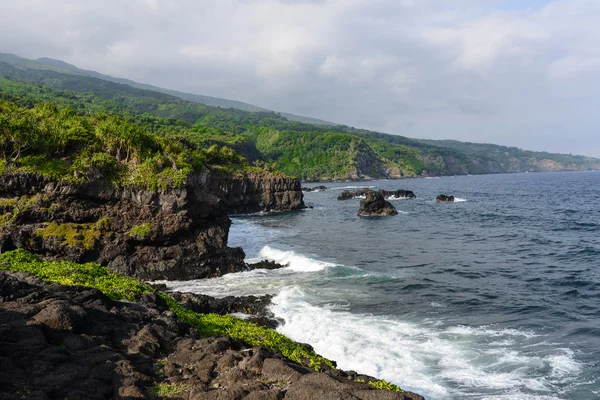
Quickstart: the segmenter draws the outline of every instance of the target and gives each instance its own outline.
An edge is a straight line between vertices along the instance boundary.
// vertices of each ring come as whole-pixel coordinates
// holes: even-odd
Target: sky
[[[351,126],[412,137],[494,143],[529,149],[600,157],[600,12],[600,0],[129,0],[0,0],[0,52],[11,52],[27,58],[49,57],[60,59],[86,69],[177,90],[243,101],[270,109],[323,119]]]

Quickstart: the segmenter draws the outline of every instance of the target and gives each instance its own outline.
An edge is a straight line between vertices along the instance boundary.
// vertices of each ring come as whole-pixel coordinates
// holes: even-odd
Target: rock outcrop
[[[305,208],[300,181],[280,173],[272,173],[266,172],[260,173],[256,172],[243,174],[202,174],[200,181],[201,188],[219,198],[224,209],[229,213],[251,213],[263,211],[285,211],[301,209]]]
[[[441,194],[436,197],[436,202],[453,202],[455,201],[455,197],[450,195]]]
[[[360,190],[353,191],[345,190],[340,193],[337,198],[337,200],[347,200],[359,197],[361,197],[365,196],[367,192],[372,191],[369,189],[358,189]]]
[[[207,278],[247,269],[242,249],[227,247],[228,233],[231,222],[225,211],[283,211],[304,207],[299,181],[273,174],[215,178],[209,172],[190,176],[182,188],[165,191],[114,187],[99,179],[83,185],[72,185],[30,174],[0,175],[0,251],[23,248],[53,259],[62,259],[79,262],[96,262],[107,266],[118,273],[146,280],[170,279],[175,280]]]
[[[315,371],[294,363],[275,351],[262,347],[253,347],[241,341],[226,337],[200,338],[194,328],[176,319],[163,301],[155,295],[145,295],[136,302],[114,302],[95,289],[46,283],[26,275],[0,271],[0,341],[3,345],[0,354],[0,399],[28,398],[33,399],[79,399],[83,400],[160,398],[232,400],[236,399],[259,400],[277,399],[296,400],[306,399],[423,400],[421,396],[408,392],[398,393],[375,389],[367,383],[375,378],[339,370]]]
[[[397,215],[398,213],[392,204],[385,200],[383,194],[378,191],[367,191],[366,194],[366,198],[360,201],[360,206],[358,216],[390,216]]]
[[[397,190],[393,191],[379,190],[379,192],[383,195],[384,199],[408,199],[417,198],[413,191],[407,190]],[[337,200],[347,200],[355,198],[364,198],[366,195],[366,193],[372,191],[371,189],[365,188],[353,191],[345,190],[338,195]]]
[[[302,187],[302,191],[305,192],[316,192],[328,190],[328,189],[326,186],[322,185],[317,185],[319,186],[311,187]]]

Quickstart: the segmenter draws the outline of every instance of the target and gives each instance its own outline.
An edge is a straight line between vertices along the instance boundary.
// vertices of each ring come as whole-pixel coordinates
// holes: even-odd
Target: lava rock
[[[450,195],[441,194],[436,197],[436,202],[453,202],[455,201],[455,197]]]
[[[367,191],[365,199],[361,200],[359,209],[358,216],[391,216],[399,214],[392,204],[385,200],[383,194],[378,191]]]
[[[184,400],[203,399],[304,399],[424,400],[422,396],[409,392],[397,393],[373,388],[368,382],[377,379],[355,373],[329,369],[321,364],[321,373],[288,360],[279,352],[263,347],[254,347],[226,336],[199,338],[195,330],[175,317],[158,296],[146,296],[136,303],[113,301],[95,289],[47,283],[23,274],[0,271],[0,292],[4,300],[0,305],[0,399],[110,399],[157,398],[152,389],[158,383],[177,391],[176,397]],[[62,309],[69,315],[65,318],[59,316]]]
[[[307,192],[316,192],[328,190],[328,188],[327,187],[323,185],[318,185],[320,186],[310,187],[302,187],[302,191]]]

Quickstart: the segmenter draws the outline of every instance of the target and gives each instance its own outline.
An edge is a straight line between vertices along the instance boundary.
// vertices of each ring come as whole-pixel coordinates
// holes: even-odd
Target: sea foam
[[[320,271],[326,268],[333,267],[336,265],[335,264],[314,259],[298,254],[293,251],[284,251],[273,248],[269,246],[264,246],[259,253],[259,258],[267,259],[288,266],[285,268],[298,272],[309,272]]]
[[[515,399],[553,399],[555,380],[549,381],[547,375],[538,372],[549,368],[553,371],[552,375],[561,381],[574,379],[582,367],[575,359],[571,350],[563,349],[559,354],[543,355],[522,351],[522,342],[534,337],[533,332],[489,327],[440,326],[434,323],[415,323],[391,317],[355,314],[343,309],[312,305],[314,299],[299,286],[290,286],[282,290],[273,300],[272,311],[286,322],[277,330],[295,340],[311,344],[318,353],[337,361],[340,368],[355,370],[391,381],[406,389],[415,391],[430,399],[451,399],[478,394],[477,398],[501,399],[505,393]],[[511,341],[498,341],[507,338]],[[538,394],[531,394],[534,389]]]

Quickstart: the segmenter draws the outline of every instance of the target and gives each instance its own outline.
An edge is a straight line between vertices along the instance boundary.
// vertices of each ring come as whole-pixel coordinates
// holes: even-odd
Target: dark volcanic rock
[[[408,198],[417,198],[413,191],[407,190],[398,190],[394,191],[378,190],[383,195],[384,199],[388,199],[393,198],[397,199]],[[360,189],[353,191],[345,190],[338,195],[337,200],[346,200],[366,196],[366,193],[372,191],[371,189]]]
[[[441,194],[436,197],[436,202],[454,202],[455,200],[454,196],[447,195],[443,194]]]
[[[358,216],[392,216],[397,214],[396,210],[392,204],[385,200],[382,193],[378,191],[367,191],[365,199],[361,200],[359,209]]]
[[[398,199],[407,198],[416,198],[416,196],[413,191],[407,190],[398,190],[394,191],[382,191],[384,198],[388,199],[393,197],[394,198]]]
[[[252,173],[241,176],[209,174],[204,174],[201,184],[206,191],[218,197],[225,210],[230,213],[250,213],[262,211],[285,211],[301,209],[305,208],[300,181],[278,173],[263,172],[265,173]]]
[[[224,208],[251,211],[287,210],[304,207],[299,181],[268,173],[239,177],[232,176],[216,178],[206,172],[198,175],[190,175],[182,188],[165,191],[138,189],[129,187],[118,189],[97,180],[81,185],[71,185],[30,174],[0,175],[0,215],[15,215],[14,220],[0,227],[0,251],[21,247],[49,258],[64,259],[79,262],[96,262],[107,266],[116,272],[148,280],[168,279],[173,280],[207,278],[247,269],[242,249],[226,247],[231,222]]]
[[[248,264],[248,268],[251,270],[258,269],[264,269],[271,270],[283,268],[287,266],[288,265],[284,265],[274,262],[275,261],[263,260],[255,263]]]
[[[337,200],[346,200],[353,199],[353,198],[365,196],[367,192],[372,191],[369,189],[358,189],[360,190],[353,191],[345,190],[340,193],[337,198]]]
[[[176,390],[176,398],[187,400],[198,399],[303,399],[424,400],[421,396],[409,392],[399,393],[376,390],[366,383],[372,378],[354,373],[325,368],[319,373],[286,359],[278,352],[262,347],[252,347],[241,341],[225,337],[198,338],[194,329],[176,319],[156,295],[146,295],[136,303],[113,301],[94,289],[48,284],[25,275],[0,272],[0,399],[30,398],[35,399],[80,399],[84,400],[111,399],[157,398],[153,391],[158,383]]]
[[[328,188],[327,187],[323,185],[318,185],[320,186],[310,187],[302,187],[302,191],[307,192],[315,192],[328,190]]]
[[[168,294],[186,307],[196,312],[206,314],[213,313],[221,315],[232,314],[236,313],[247,314],[251,320],[259,325],[275,328],[281,323],[268,308],[271,303],[272,295],[256,296],[227,296],[223,298],[216,298],[206,295],[190,293],[170,292]]]

